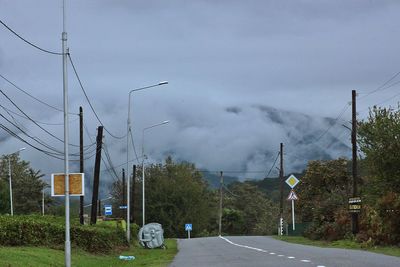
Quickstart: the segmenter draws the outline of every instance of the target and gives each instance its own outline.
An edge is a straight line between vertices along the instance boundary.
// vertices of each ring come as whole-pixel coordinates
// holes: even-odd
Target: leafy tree
[[[196,168],[194,164],[184,162],[178,163],[173,161],[171,157],[167,157],[164,164],[153,164],[145,167],[146,213],[146,223],[155,222],[161,223],[163,227],[165,235],[171,237],[182,237],[186,235],[184,227],[185,223],[193,223],[193,236],[207,231],[210,220],[210,215],[214,209],[210,209],[210,198],[211,194],[206,183],[201,174]],[[141,180],[142,169],[138,167],[137,171],[136,188],[133,196],[135,200],[135,205],[131,210],[135,215],[136,222],[141,222],[142,205]],[[122,202],[122,182],[118,181],[113,184],[112,194],[117,205]]]
[[[388,190],[398,193],[400,193],[400,187],[395,185],[400,184],[400,111],[387,108],[374,107],[370,112],[368,120],[359,122],[358,127],[358,141],[361,150],[366,156],[365,161],[371,176],[369,186],[369,193],[382,196]]]
[[[365,156],[362,164],[368,169],[368,174],[365,178],[365,184],[362,189],[363,202],[367,204],[363,206],[363,210],[361,218],[359,240],[375,244],[399,244],[400,240],[399,216],[400,208],[400,189],[398,185],[400,181],[400,110],[396,110],[389,108],[375,107],[371,109],[367,120],[359,122],[358,127],[358,141],[361,150]]]
[[[336,160],[322,161],[311,161],[308,165],[305,174],[302,178],[301,183],[297,186],[298,194],[301,199],[298,203],[298,211],[303,222],[312,222],[312,226],[308,231],[308,236],[317,239],[323,238],[328,239],[338,239],[343,237],[348,231],[349,222],[347,223],[349,216],[347,210],[348,195],[350,196],[351,189],[350,184],[351,180],[348,169],[348,160],[341,158]],[[339,225],[338,221],[342,222]]]
[[[257,235],[271,234],[276,232],[276,218],[278,218],[278,206],[268,199],[266,195],[255,186],[248,182],[241,183],[237,182],[229,185],[229,191],[225,194],[224,203],[225,210],[223,216],[223,232],[230,234],[259,234]]]
[[[8,161],[10,158],[11,166],[13,197],[13,208],[15,214],[25,214],[42,211],[41,210],[42,189],[47,185],[40,179],[44,176],[40,172],[31,168],[29,162],[20,160],[17,154],[7,156],[3,156],[0,165],[0,187],[1,185],[0,194],[0,213],[10,213],[9,190],[9,174]]]

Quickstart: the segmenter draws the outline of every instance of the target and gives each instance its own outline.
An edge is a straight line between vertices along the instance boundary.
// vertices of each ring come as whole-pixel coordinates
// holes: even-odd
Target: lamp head
[[[168,81],[162,81],[157,84],[159,85],[163,85],[168,84]]]

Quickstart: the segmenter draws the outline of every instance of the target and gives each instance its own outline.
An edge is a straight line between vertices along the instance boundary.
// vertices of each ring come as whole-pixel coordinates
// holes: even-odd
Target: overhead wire
[[[1,24],[12,33],[20,39],[31,46],[41,51],[49,54],[58,55],[63,55],[63,53],[56,52],[45,49],[42,48],[37,45],[36,45],[24,38],[19,34],[12,29],[7,25],[0,19],[0,24]]]
[[[9,109],[1,105],[0,106],[2,108],[11,116],[12,115],[8,113],[11,113],[19,117],[24,119],[29,120],[28,118]],[[47,125],[52,126],[60,125],[64,125],[64,123],[51,123],[38,121],[36,118],[35,121],[39,124]],[[78,118],[74,118],[76,119],[70,120],[70,122],[74,122],[80,119]]]
[[[268,177],[269,176],[277,161],[280,155],[280,152],[278,152],[274,162],[271,167],[267,175],[265,176]]]
[[[28,96],[42,104],[50,108],[60,112],[63,112],[63,110],[47,103],[43,101],[29,93],[25,90],[23,89],[19,86],[14,83],[4,76],[5,75],[0,74],[0,77],[8,83],[10,84],[17,89]],[[74,113],[70,113],[69,114],[74,115],[78,115],[80,114]]]
[[[8,99],[21,113],[25,115],[28,119],[45,132],[57,140],[63,143],[64,143],[64,141],[38,124],[38,123],[25,113],[13,100],[9,97],[0,89],[0,93]],[[79,147],[79,145],[73,144],[68,144],[75,147]]]
[[[139,158],[137,154],[135,145],[133,137],[133,134],[131,130],[129,130],[130,134],[131,141],[133,148],[134,153],[136,158],[137,163],[139,164],[140,162],[139,163]]]
[[[70,53],[68,53],[68,57],[74,72],[80,86],[81,90],[82,90],[87,101],[92,111],[99,122],[104,128],[107,133],[110,134],[111,137],[118,139],[122,139],[126,137],[128,135],[121,136],[117,136],[112,134],[104,125],[100,119],[91,102],[82,83],[78,73],[72,60]]]
[[[384,90],[389,88],[393,86],[386,87],[386,88],[384,87],[398,76],[400,75],[400,71],[396,73],[390,78],[381,85],[375,89],[369,92],[365,95],[359,98],[361,99],[365,98],[374,93],[380,90]],[[396,82],[397,83],[395,84],[400,83],[400,81]]]

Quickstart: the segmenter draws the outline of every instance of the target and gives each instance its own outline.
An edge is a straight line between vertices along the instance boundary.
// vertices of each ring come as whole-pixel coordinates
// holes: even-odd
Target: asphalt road
[[[240,237],[236,236],[234,237],[217,237],[186,239],[178,240],[178,244],[179,252],[169,267],[204,267],[208,266],[217,267],[227,266],[232,267],[255,267],[259,266],[284,267],[347,267],[396,267],[400,266],[400,257],[387,256],[379,254],[355,250],[315,247],[289,243],[276,240],[270,237],[258,236],[248,236]]]

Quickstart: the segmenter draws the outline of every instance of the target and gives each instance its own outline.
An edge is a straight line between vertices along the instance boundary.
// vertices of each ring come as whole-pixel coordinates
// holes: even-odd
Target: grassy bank
[[[400,247],[387,246],[383,247],[378,246],[368,247],[360,243],[350,240],[341,240],[329,242],[325,241],[311,240],[304,237],[298,236],[285,236],[279,237],[275,236],[276,239],[288,242],[299,244],[309,245],[321,247],[341,248],[346,249],[352,249],[363,250],[378,253],[394,256],[400,257]]]
[[[136,266],[159,267],[167,266],[173,259],[177,252],[177,247],[176,240],[169,239],[165,241],[168,248],[167,250],[159,249],[155,249],[151,250],[142,248],[137,245],[132,246],[129,250],[124,251],[119,254],[103,255],[99,255],[91,254],[82,250],[72,249],[72,266],[92,267],[111,266]],[[45,248],[27,247],[0,247],[0,266],[18,267],[27,266],[37,267],[46,266],[64,266],[64,251]],[[135,256],[136,259],[132,261],[127,261],[119,260],[118,255],[130,255]]]

